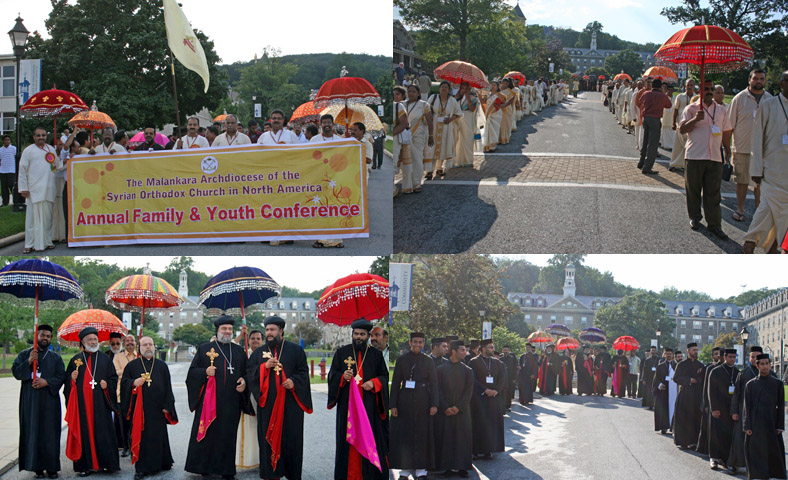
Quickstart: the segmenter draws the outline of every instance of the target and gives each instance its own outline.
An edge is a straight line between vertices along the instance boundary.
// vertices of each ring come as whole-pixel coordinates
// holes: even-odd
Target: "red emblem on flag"
[[[184,38],[183,43],[185,45],[191,49],[195,54],[196,52],[196,50],[194,45],[188,38]]]

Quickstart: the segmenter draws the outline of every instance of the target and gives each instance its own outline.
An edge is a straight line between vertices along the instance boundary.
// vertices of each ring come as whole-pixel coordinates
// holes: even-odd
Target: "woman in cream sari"
[[[444,81],[440,83],[439,94],[430,97],[429,102],[434,119],[434,145],[426,148],[424,158],[425,179],[431,180],[433,176],[433,160],[435,164],[435,175],[443,177],[445,175],[444,162],[447,169],[451,168],[455,154],[456,139],[455,130],[456,120],[463,117],[459,104],[451,94],[450,82]]]
[[[506,99],[505,95],[499,91],[499,82],[495,81],[490,83],[491,91],[488,97],[486,105],[486,120],[483,134],[484,152],[495,152],[500,136],[500,129],[503,115],[502,106]]]
[[[456,122],[458,131],[456,147],[456,157],[455,166],[460,167],[469,166],[473,166],[474,154],[474,138],[476,130],[476,115],[479,102],[478,98],[471,92],[471,86],[467,83],[463,82],[460,86],[457,96],[463,116],[464,117]]]
[[[393,153],[395,164],[402,174],[402,180],[401,185],[403,194],[408,194],[413,192],[412,172],[412,165],[409,150],[410,145],[401,145],[398,134],[409,127],[407,112],[404,102],[406,95],[406,91],[404,87],[395,85],[393,94],[394,102],[394,119],[392,135],[394,139],[393,144]],[[394,196],[397,192],[395,187]]]
[[[413,83],[408,87],[407,92],[408,99],[405,105],[408,117],[408,121],[412,135],[412,144],[409,149],[410,153],[412,169],[412,178],[413,192],[417,193],[421,191],[421,183],[424,173],[424,152],[428,145],[430,146],[434,145],[433,133],[433,118],[428,103],[421,99],[421,93],[418,83]]]
[[[510,113],[511,117],[511,131],[513,132],[517,130],[517,122],[519,119],[517,115],[517,110],[520,99],[520,94],[519,87],[516,86],[516,80],[510,78],[510,83],[512,91],[514,95]]]
[[[513,104],[516,97],[515,93],[511,88],[511,79],[505,77],[501,82],[502,84],[501,93],[505,98],[502,107],[502,118],[500,127],[499,142],[497,143],[504,145],[509,143],[511,136],[514,113],[514,108]]]

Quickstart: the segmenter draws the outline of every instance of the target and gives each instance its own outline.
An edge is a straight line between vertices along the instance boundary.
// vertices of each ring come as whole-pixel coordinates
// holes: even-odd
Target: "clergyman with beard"
[[[389,361],[388,332],[382,326],[378,325],[371,330],[370,335],[370,344],[377,349],[382,352],[384,359],[385,364],[388,370]]]
[[[124,337],[122,335],[114,333],[110,335],[110,350],[108,354],[112,360],[115,369],[119,379],[122,378],[125,367],[128,363],[137,358],[136,340],[134,336],[129,334]],[[114,415],[114,423],[118,445],[122,450],[121,457],[127,457],[130,453],[130,423],[125,414]],[[118,383],[114,399],[119,410],[121,401],[121,382]],[[121,349],[121,341],[123,346]]]
[[[39,325],[38,332],[37,345],[20,353],[13,363],[12,370],[14,377],[22,382],[19,403],[20,436],[19,449],[19,471],[33,471],[40,479],[45,473],[51,478],[57,478],[60,467],[61,405],[59,398],[59,391],[66,377],[64,365],[60,356],[49,348],[53,334],[53,328],[48,325]],[[33,365],[36,361],[36,375],[33,374]]]
[[[297,344],[284,340],[283,336],[286,323],[281,317],[271,316],[264,321],[265,345],[256,349],[249,359],[246,378],[251,390],[257,413],[257,440],[259,444],[260,478],[264,479],[285,477],[289,479],[301,479],[302,472],[304,437],[304,413],[312,414],[312,402],[309,381],[309,371],[304,350]]]
[[[135,467],[135,480],[151,475],[163,470],[170,470],[173,464],[167,429],[167,425],[174,425],[178,422],[175,405],[170,373],[166,362],[155,360],[155,346],[151,337],[140,337],[141,357],[130,362],[124,370],[121,382],[122,388],[122,413],[131,421],[132,461]]]

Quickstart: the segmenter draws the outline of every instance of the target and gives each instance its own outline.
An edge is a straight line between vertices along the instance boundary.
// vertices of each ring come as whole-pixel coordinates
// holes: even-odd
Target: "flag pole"
[[[176,81],[175,72],[174,59],[174,55],[171,49],[170,51],[171,65],[171,70],[175,103],[176,117],[176,127],[177,129],[175,134],[176,138],[180,139],[181,133],[181,129],[179,111]]]

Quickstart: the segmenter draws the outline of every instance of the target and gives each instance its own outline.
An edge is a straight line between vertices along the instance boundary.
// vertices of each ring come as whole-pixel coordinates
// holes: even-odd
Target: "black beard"
[[[364,348],[364,347],[367,342],[364,340],[354,340],[353,343],[353,345],[356,350],[360,350]]]
[[[46,343],[39,341],[37,345],[40,350],[47,350],[50,344],[51,343]]]
[[[274,337],[273,339],[269,340],[268,339],[268,344],[275,346],[279,346],[277,345],[281,344],[281,339],[278,337]]]

